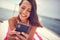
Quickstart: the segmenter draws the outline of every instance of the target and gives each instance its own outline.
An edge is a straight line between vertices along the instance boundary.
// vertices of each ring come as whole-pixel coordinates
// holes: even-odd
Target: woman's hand
[[[17,35],[19,39],[20,38],[22,40],[28,40],[28,34],[23,32],[19,35]]]
[[[12,31],[10,31],[8,35],[8,40],[27,40],[28,38],[28,34],[23,32],[21,32],[21,33],[14,30]]]
[[[16,32],[15,30],[11,31],[10,31],[8,35],[8,40],[21,40],[15,35],[20,35],[20,32]]]

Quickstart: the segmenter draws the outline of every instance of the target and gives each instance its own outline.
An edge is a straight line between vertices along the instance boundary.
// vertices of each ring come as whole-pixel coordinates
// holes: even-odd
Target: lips
[[[23,17],[28,17],[26,15],[22,14],[20,15]]]

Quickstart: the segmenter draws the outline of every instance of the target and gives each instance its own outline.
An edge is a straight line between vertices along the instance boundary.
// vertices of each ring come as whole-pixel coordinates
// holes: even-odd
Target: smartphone
[[[24,24],[17,24],[16,29],[15,31],[22,32],[23,32],[27,33],[29,28],[30,27]]]

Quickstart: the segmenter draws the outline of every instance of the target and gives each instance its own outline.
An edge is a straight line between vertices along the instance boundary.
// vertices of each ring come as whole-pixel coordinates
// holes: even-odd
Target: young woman
[[[42,27],[38,19],[37,13],[37,9],[35,0],[22,0],[20,4],[19,2],[19,12],[18,16],[10,18],[9,21],[10,32],[9,32],[7,37],[8,39],[9,40],[32,40],[34,34],[37,27]],[[18,23],[22,23],[28,25],[29,25],[29,29],[28,33],[27,33],[21,32],[23,33],[15,31],[16,29],[17,22]],[[17,36],[12,36],[15,34]],[[25,36],[22,36],[23,34]],[[22,35],[20,35],[21,33]]]

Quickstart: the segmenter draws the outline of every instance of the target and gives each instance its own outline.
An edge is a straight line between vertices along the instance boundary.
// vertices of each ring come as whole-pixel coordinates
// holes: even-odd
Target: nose
[[[23,14],[26,14],[28,12],[25,10],[23,10]]]

